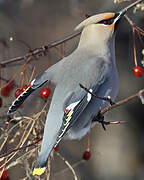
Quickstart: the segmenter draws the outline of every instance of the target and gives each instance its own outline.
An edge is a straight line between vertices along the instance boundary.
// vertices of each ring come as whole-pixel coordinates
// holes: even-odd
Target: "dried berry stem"
[[[133,27],[132,31],[133,29],[133,43],[134,55],[135,66],[137,66],[137,63],[136,52],[135,39],[135,29]]]

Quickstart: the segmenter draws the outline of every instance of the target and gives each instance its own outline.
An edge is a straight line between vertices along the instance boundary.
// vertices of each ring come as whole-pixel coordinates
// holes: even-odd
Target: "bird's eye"
[[[110,25],[114,22],[114,18],[110,18],[112,19],[104,20],[103,20],[97,23],[108,25]]]
[[[103,21],[103,24],[107,24],[107,21]]]

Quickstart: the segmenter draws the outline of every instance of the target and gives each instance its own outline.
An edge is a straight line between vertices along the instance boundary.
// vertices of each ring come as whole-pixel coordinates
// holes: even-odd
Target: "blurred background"
[[[91,142],[91,151],[92,155],[89,161],[83,161],[82,156],[87,147],[87,136],[79,141],[65,141],[60,144],[59,152],[73,167],[79,179],[84,180],[143,180],[144,178],[144,106],[138,98],[109,112],[105,119],[111,121],[117,121],[122,120],[128,122],[123,124],[108,126],[105,132],[100,125],[96,125],[92,130],[90,134]],[[15,57],[25,55],[29,49],[25,44],[19,41],[24,41],[33,49],[49,43],[63,38],[74,32],[74,28],[85,18],[85,14],[94,15],[103,12],[114,12],[118,11],[129,4],[131,2],[115,3],[111,0],[97,0],[93,1],[85,0],[63,0],[59,1],[41,0],[0,0],[0,62]],[[116,38],[116,61],[119,73],[120,81],[120,88],[117,100],[125,98],[137,92],[144,87],[144,76],[139,78],[134,75],[132,71],[134,64],[133,52],[132,29],[126,20],[123,18],[118,27]],[[46,56],[38,58],[30,63],[30,68],[35,66],[36,70],[34,76],[38,75],[50,66],[62,59],[58,49],[54,48],[47,52]],[[51,172],[50,179],[55,180],[70,180],[74,179],[71,171],[59,157],[54,152],[54,156],[51,161]],[[39,112],[44,102],[40,97],[40,88],[25,103],[23,108],[18,111],[23,115],[30,116],[35,113]],[[31,179],[35,179],[30,172],[27,175],[25,171],[26,166],[22,163],[8,169],[8,175],[10,180]],[[0,110],[0,123],[2,129],[4,127],[5,115],[11,102],[15,99],[14,95],[16,87],[11,94],[7,97],[0,96],[2,98],[3,104]],[[20,68],[24,61],[21,61],[16,63],[12,63],[1,69],[1,77],[9,80]],[[135,24],[143,28],[144,16],[142,10],[135,13],[131,10],[128,14]],[[78,46],[79,36],[65,43],[64,54],[66,57]],[[136,35],[136,44],[138,65],[140,65],[143,58],[141,51],[143,49]],[[21,79],[20,71],[15,78],[15,83],[19,86]],[[14,41],[10,42],[9,38],[14,36]],[[6,82],[1,80],[1,88]],[[49,84],[51,91],[55,88]],[[32,169],[32,163],[30,163],[30,169]],[[47,179],[43,175],[41,179]],[[8,142],[7,148],[11,147]],[[36,154],[32,160],[36,159]],[[42,117],[43,122],[46,118]],[[2,145],[3,139],[0,140]],[[29,77],[31,75],[28,70]]]

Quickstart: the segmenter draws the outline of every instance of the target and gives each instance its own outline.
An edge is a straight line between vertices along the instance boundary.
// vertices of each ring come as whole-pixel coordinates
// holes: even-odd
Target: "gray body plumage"
[[[118,20],[125,12],[116,13],[105,13],[96,15],[89,18],[84,21],[78,25],[76,29],[82,29],[82,33],[81,35],[79,44],[76,50],[70,55],[66,57],[48,69],[41,75],[35,79],[31,82],[31,86],[19,97],[14,101],[12,105],[9,109],[8,114],[12,113],[19,107],[28,96],[28,95],[47,81],[54,83],[56,87],[53,95],[50,107],[48,113],[46,121],[41,149],[33,174],[41,175],[44,171],[46,167],[48,158],[52,149],[62,138],[67,139],[79,139],[86,135],[95,124],[92,119],[98,115],[99,111],[110,104],[106,101],[93,97],[78,85],[81,84],[87,88],[92,92],[98,96],[103,97],[110,96],[112,101],[114,101],[118,92],[118,75],[116,66],[115,61],[115,33],[114,35],[115,24]],[[65,110],[67,109],[68,107],[69,113],[67,114]],[[104,24],[106,20],[107,25]]]
[[[46,162],[48,156],[52,149],[55,143],[60,127],[61,127],[64,114],[64,110],[69,104],[78,100],[82,98],[83,94],[86,92],[80,88],[79,83],[83,85],[88,88],[95,87],[94,93],[99,96],[104,97],[110,96],[113,101],[114,101],[118,91],[118,76],[116,67],[115,62],[115,58],[114,49],[114,39],[111,39],[113,42],[106,42],[111,44],[111,46],[107,46],[107,51],[100,50],[107,54],[100,53],[99,56],[94,52],[96,51],[90,52],[86,47],[76,49],[70,56],[66,57],[48,70],[46,74],[49,77],[53,77],[52,81],[56,84],[56,88],[53,96],[50,108],[48,113],[44,131],[44,138],[42,144],[41,151],[38,160],[38,165],[41,162]],[[66,139],[79,139],[88,133],[90,129],[93,125],[92,122],[92,118],[97,115],[100,110],[109,105],[109,103],[100,99],[92,98],[86,109],[81,113],[76,122],[68,131],[64,137]],[[72,99],[68,100],[70,95],[72,93]],[[53,76],[50,75],[52,72]],[[68,102],[68,104],[64,104]],[[97,48],[97,46],[94,47]],[[55,126],[52,125],[55,124]]]

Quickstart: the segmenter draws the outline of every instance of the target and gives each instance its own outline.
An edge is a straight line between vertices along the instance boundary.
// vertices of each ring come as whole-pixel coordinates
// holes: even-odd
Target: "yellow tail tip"
[[[44,167],[42,168],[34,168],[33,173],[33,175],[39,175],[39,176],[45,172],[46,168]]]

